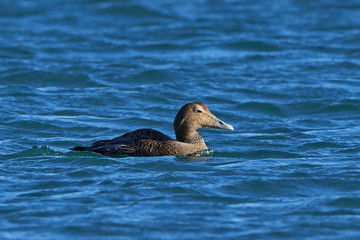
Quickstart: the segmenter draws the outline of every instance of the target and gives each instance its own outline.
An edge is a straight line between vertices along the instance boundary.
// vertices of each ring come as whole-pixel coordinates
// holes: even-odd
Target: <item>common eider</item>
[[[130,132],[111,140],[104,140],[95,142],[89,147],[82,147],[78,146],[73,148],[74,151],[90,151],[99,153],[105,155],[118,155],[141,156],[154,156],[177,155],[187,155],[199,151],[208,149],[203,139],[199,134],[198,130],[202,128],[215,128],[232,130],[234,129],[231,125],[227,124],[214,116],[204,104],[195,102],[196,103],[187,103],[180,109],[175,118],[173,125],[176,136],[176,140],[158,131],[151,129],[141,129]]]

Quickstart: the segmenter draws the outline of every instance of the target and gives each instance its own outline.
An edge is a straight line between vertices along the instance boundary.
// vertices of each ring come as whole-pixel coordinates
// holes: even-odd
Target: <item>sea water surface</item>
[[[256,0],[224,1],[198,0],[188,1],[36,0],[2,0],[0,7],[0,239],[290,239],[360,239],[360,1],[325,0],[313,1],[287,0],[265,1]],[[110,139],[139,128],[152,128],[174,137],[172,122],[179,108],[186,102],[204,102],[217,117],[234,126],[235,131],[215,130],[200,130],[208,146],[216,152],[203,152],[196,157],[106,157],[95,153],[71,152],[70,148],[77,145],[86,146],[97,140]]]

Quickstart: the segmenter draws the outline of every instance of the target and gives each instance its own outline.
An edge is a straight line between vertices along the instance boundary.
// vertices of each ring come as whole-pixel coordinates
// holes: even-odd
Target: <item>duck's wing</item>
[[[137,156],[142,155],[144,142],[150,142],[154,144],[158,142],[161,143],[169,141],[175,141],[174,139],[158,131],[151,129],[140,129],[135,131],[127,133],[119,137],[115,138],[111,140],[104,140],[93,143],[91,147],[76,147],[72,150],[79,151],[91,151],[100,153],[104,155],[120,155],[124,154],[132,156]]]

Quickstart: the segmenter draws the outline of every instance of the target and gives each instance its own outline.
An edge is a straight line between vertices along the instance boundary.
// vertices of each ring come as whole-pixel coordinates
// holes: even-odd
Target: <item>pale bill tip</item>
[[[229,125],[228,125],[224,127],[226,128],[224,129],[230,130],[234,130],[233,126]]]
[[[223,123],[222,128],[228,130],[234,130],[233,126],[229,125],[230,124]]]

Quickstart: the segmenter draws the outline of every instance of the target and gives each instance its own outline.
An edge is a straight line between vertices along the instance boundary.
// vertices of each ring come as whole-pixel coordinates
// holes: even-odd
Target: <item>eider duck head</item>
[[[173,124],[177,140],[183,142],[187,142],[194,143],[203,140],[198,133],[198,130],[202,128],[215,128],[233,130],[235,129],[232,126],[219,119],[209,111],[205,104],[196,102],[194,103],[188,103],[183,106],[179,111],[176,116]]]

